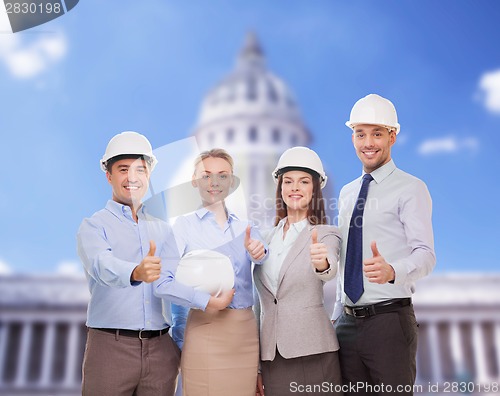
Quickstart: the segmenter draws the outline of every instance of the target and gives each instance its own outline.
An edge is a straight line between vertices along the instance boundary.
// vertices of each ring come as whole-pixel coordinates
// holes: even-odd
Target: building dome
[[[290,147],[308,145],[311,137],[303,121],[295,100],[290,90],[282,80],[267,70],[262,49],[255,35],[251,33],[247,36],[233,71],[211,90],[207,94],[202,102],[200,114],[193,132],[200,150],[206,150],[216,147],[225,148],[235,159],[235,173],[241,181],[238,191],[242,194],[241,198],[234,198],[236,202],[231,204],[241,206],[243,216],[250,219],[263,228],[272,227],[274,219],[274,199],[276,187],[270,174],[275,167],[280,155]],[[230,207],[237,212],[235,205]]]
[[[246,36],[244,45],[237,59],[235,69],[212,89],[208,93],[203,100],[199,117],[195,130],[195,134],[203,147],[222,145],[222,142],[215,142],[214,130],[219,136],[223,133],[220,126],[230,124],[251,123],[258,119],[261,124],[265,119],[274,124],[274,129],[265,134],[275,143],[282,143],[277,151],[285,147],[301,144],[309,140],[309,134],[306,130],[299,110],[293,94],[282,80],[266,69],[263,51],[255,35],[251,33]],[[227,144],[231,142],[231,136],[223,141]],[[264,143],[266,139],[250,139]]]
[[[222,118],[226,119],[230,117],[261,116],[271,115],[273,117],[280,117],[289,121],[302,123],[301,117],[292,93],[283,81],[266,69],[262,50],[254,34],[248,34],[245,44],[238,58],[235,70],[211,90],[204,99],[199,120],[199,124],[209,124]]]

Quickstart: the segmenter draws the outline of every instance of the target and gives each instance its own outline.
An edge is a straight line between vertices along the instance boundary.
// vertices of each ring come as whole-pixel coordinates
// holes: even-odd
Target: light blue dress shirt
[[[95,213],[92,217],[84,219],[77,234],[78,253],[83,264],[91,295],[86,322],[87,326],[97,328],[106,328],[160,330],[170,325],[170,303],[162,304],[162,300],[154,295],[152,284],[141,282],[131,283],[130,277],[134,269],[148,253],[150,246],[149,241],[154,240],[156,244],[156,255],[162,258],[162,266],[168,259],[172,264],[178,261],[178,254],[170,226],[165,222],[146,214],[144,204],[138,212],[138,223],[134,221],[130,207],[110,200],[105,208]]]
[[[370,173],[374,179],[370,184],[363,216],[363,260],[373,256],[370,245],[372,241],[376,241],[378,250],[384,258],[395,270],[395,282],[380,284],[370,282],[363,275],[364,292],[356,305],[367,305],[390,299],[410,297],[415,290],[415,282],[432,271],[436,263],[432,223],[432,201],[425,183],[419,179],[397,168],[392,159],[388,163]],[[350,218],[361,186],[362,176],[342,188],[339,200],[339,227],[342,239],[336,302],[332,318],[336,320],[341,313],[343,304],[354,305],[343,291],[345,260]]]
[[[228,212],[228,220],[223,228],[217,224],[214,214],[204,207],[191,214],[178,218],[173,228],[180,256],[197,249],[209,249],[217,251],[229,257],[232,264],[235,276],[235,295],[229,307],[234,309],[247,308],[253,306],[252,265],[252,261],[244,246],[245,232],[249,222],[241,220],[232,212]],[[187,286],[182,286],[191,290],[191,295],[199,300],[180,298],[175,288],[180,287],[179,283],[175,281],[175,270],[169,272],[164,271],[162,266],[162,274],[159,280],[155,282],[155,293],[160,296],[171,298],[174,303],[197,308],[205,309],[210,297],[208,293],[199,291]],[[257,228],[252,225],[251,232],[251,238],[264,242]],[[265,260],[266,256],[260,261],[254,264],[260,264]]]

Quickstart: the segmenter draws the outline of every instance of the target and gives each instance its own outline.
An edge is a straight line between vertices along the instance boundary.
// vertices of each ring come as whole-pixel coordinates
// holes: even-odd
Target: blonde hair
[[[224,160],[229,163],[231,167],[231,171],[233,171],[234,166],[234,162],[232,157],[231,156],[228,152],[221,148],[215,148],[213,149],[201,152],[196,158],[194,162],[194,169],[196,172],[196,167],[204,160],[208,158],[220,158]]]

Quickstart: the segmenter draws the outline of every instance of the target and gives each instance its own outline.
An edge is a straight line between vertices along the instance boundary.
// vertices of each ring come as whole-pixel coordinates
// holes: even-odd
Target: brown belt
[[[348,306],[344,306],[344,312],[349,315],[358,318],[363,318],[373,316],[378,314],[392,312],[411,304],[411,298],[403,298],[401,299],[393,299],[385,301],[371,305],[357,306],[352,307]]]

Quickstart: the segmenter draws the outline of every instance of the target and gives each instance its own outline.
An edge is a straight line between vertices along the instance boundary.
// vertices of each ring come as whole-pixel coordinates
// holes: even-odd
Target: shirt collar
[[[290,228],[292,228],[294,229],[299,233],[305,228],[308,223],[308,219],[306,218],[298,222],[290,224]],[[287,219],[287,217],[286,217],[282,219],[281,219],[277,226],[279,230],[279,228],[283,228],[286,223]]]
[[[279,228],[283,227],[287,220],[287,217],[285,217],[281,219],[276,226],[278,228]]]
[[[372,172],[371,171],[371,175],[376,183],[378,184],[380,183],[393,172],[396,168],[396,166],[392,158],[389,162],[378,168]],[[364,171],[362,177],[365,173]]]
[[[132,219],[132,212],[130,207],[126,205],[124,205],[113,200],[108,200],[108,201],[105,208],[115,215],[116,217],[120,218],[125,217],[128,219]],[[146,205],[142,204],[138,212],[138,216],[140,214],[145,214],[145,206]]]
[[[290,226],[294,228],[297,232],[298,233],[299,233],[305,228],[308,223],[308,219],[306,218],[298,222],[294,223],[293,222]]]
[[[203,207],[202,207],[195,212],[198,217],[200,220],[204,218],[206,216],[212,213],[207,208]],[[226,208],[228,215],[228,221],[237,220],[238,220],[238,216],[232,211],[226,207]]]

